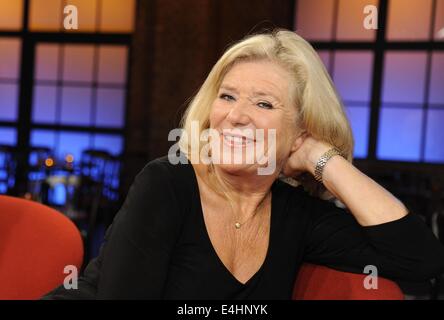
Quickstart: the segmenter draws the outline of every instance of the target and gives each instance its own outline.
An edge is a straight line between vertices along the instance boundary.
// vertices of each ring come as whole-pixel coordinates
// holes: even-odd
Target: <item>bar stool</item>
[[[0,145],[0,194],[8,194],[10,190],[14,187],[15,181],[16,157],[16,148],[12,146],[6,145]]]
[[[52,149],[45,147],[40,147],[36,146],[29,149],[29,164],[28,181],[28,185],[27,189],[32,199],[36,200],[45,204],[49,203],[48,199],[48,195],[49,189],[45,182],[49,174],[51,169],[54,164],[53,153]]]
[[[84,212],[86,216],[86,226],[84,231],[85,237],[85,262],[89,259],[93,241],[93,238],[99,223],[99,220],[103,218],[103,210],[107,207],[108,199],[104,194],[108,194],[109,176],[114,169],[111,164],[113,157],[106,151],[89,149],[82,152],[80,163],[80,182],[75,199],[76,199],[76,205],[78,210]]]

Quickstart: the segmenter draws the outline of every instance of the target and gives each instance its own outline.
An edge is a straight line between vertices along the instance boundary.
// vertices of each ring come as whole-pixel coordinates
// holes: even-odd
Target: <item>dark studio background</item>
[[[197,91],[213,65],[228,46],[247,34],[276,27],[298,30],[318,50],[344,101],[356,138],[355,165],[400,198],[411,211],[421,214],[439,238],[444,239],[444,97],[444,34],[444,0],[382,0],[378,1],[344,0],[247,0],[146,0],[132,1],[104,0],[88,1],[36,0],[6,1],[0,3],[0,193],[30,198],[53,206],[71,217],[82,231],[87,249],[87,260],[96,255],[104,231],[118,210],[135,176],[149,160],[166,155],[171,144],[167,138],[170,130],[177,127],[187,102]],[[406,294],[418,298],[437,298],[439,289],[439,278],[429,284],[400,284]],[[79,6],[79,31],[69,31],[60,29],[62,5],[74,4]],[[362,8],[368,4],[377,4],[379,12],[379,30],[369,31],[362,28]],[[16,21],[12,12],[18,12]]]

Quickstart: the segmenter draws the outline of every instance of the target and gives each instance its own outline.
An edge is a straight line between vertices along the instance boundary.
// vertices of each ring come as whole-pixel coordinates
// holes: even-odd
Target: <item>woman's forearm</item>
[[[323,173],[323,182],[326,188],[341,201],[345,204],[361,225],[366,226],[381,224],[402,218],[408,213],[406,208],[401,201],[400,201],[385,189],[360,171],[349,162],[340,156],[335,156],[326,163]],[[313,164],[313,172],[315,164]]]

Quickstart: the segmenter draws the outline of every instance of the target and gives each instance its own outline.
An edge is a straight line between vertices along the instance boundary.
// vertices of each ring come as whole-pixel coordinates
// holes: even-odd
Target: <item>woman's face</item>
[[[296,108],[292,104],[289,97],[290,75],[286,70],[276,63],[266,60],[258,60],[256,61],[246,61],[235,63],[223,79],[217,95],[212,105],[210,117],[210,128],[215,129],[219,138],[220,143],[219,148],[212,145],[212,152],[213,156],[217,154],[222,160],[224,156],[231,161],[222,161],[219,167],[234,174],[250,174],[258,172],[258,167],[270,166],[270,157],[275,157],[275,170],[268,174],[278,174],[290,154],[291,148],[297,134],[296,121]],[[234,162],[234,156],[242,156],[242,163]],[[267,157],[261,157],[261,149]],[[268,159],[267,165],[262,161]],[[254,161],[250,160],[254,153]],[[275,132],[275,138],[271,135]]]

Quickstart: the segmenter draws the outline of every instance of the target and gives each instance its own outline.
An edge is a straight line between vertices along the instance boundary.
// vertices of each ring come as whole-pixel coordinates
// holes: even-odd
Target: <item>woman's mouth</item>
[[[244,136],[228,134],[222,134],[223,142],[226,145],[230,147],[235,147],[237,148],[251,146],[254,144],[255,140]]]

